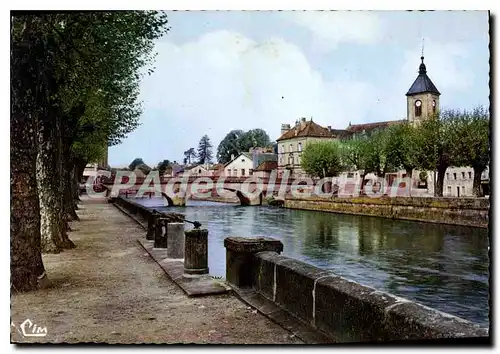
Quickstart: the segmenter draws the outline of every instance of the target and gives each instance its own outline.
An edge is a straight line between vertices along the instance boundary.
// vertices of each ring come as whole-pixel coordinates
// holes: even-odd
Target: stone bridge
[[[199,200],[217,198],[228,198],[236,196],[239,200],[241,205],[247,206],[252,205],[261,205],[266,198],[272,196],[279,199],[278,194],[283,196],[291,191],[292,179],[272,178],[242,177],[173,177],[161,178],[156,180],[146,177],[141,178],[137,177],[134,181],[125,176],[121,176],[121,180],[115,182],[116,178],[113,175],[111,178],[102,180],[101,185],[106,190],[108,196],[127,195],[140,197],[150,195],[162,195],[167,206],[184,206],[187,199],[195,199]]]

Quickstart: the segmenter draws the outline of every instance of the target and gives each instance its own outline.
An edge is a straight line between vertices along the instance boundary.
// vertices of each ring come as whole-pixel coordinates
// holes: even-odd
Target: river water
[[[284,245],[283,255],[297,259],[335,273],[365,285],[397,295],[486,326],[489,322],[489,277],[488,232],[482,229],[362,216],[311,211],[304,211],[262,206],[242,207],[238,205],[201,201],[188,201],[187,207],[164,207],[161,198],[137,199],[140,204],[160,210],[184,213],[188,220],[201,222],[209,231],[209,269],[211,275],[225,277],[225,249],[223,245],[224,238],[230,236],[252,237],[261,236],[271,237],[281,240]]]

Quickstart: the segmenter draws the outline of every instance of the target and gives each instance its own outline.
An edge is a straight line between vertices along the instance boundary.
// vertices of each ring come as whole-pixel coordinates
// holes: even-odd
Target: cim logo
[[[43,337],[47,335],[47,329],[48,328],[39,326],[33,323],[30,319],[26,319],[20,326],[21,330],[23,336],[28,337]]]

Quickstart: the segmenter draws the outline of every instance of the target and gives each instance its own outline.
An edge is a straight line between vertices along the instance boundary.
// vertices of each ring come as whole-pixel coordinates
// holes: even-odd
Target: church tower
[[[439,99],[440,93],[427,75],[427,71],[424,62],[424,58],[422,55],[421,59],[421,63],[419,67],[419,74],[413,83],[406,95],[407,97],[407,118],[410,123],[415,123],[435,113],[439,110]]]

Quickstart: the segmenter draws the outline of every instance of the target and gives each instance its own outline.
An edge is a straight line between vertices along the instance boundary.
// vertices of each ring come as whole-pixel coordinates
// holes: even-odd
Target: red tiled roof
[[[376,129],[382,128],[386,128],[391,125],[398,124],[404,121],[405,120],[398,120],[394,121],[387,121],[370,123],[362,124],[349,125],[346,129],[347,132],[352,133],[359,133],[365,131],[370,131]]]
[[[298,125],[292,128],[280,136],[277,141],[283,140],[292,139],[296,137],[319,137],[332,138],[333,136],[329,129],[321,126],[312,121],[307,121],[305,122],[301,121]]]
[[[271,171],[277,169],[278,165],[276,161],[264,161],[253,171]]]

